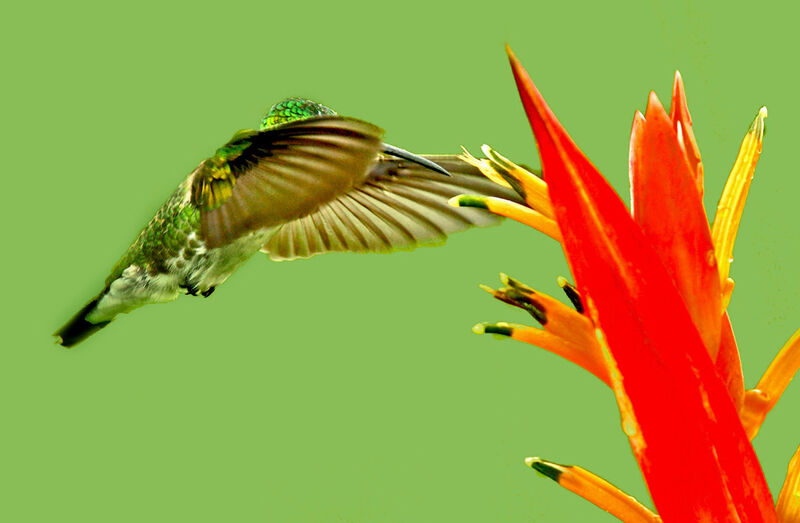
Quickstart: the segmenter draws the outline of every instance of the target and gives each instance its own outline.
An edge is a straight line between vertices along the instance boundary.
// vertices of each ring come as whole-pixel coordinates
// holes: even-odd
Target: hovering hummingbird
[[[498,218],[479,209],[453,208],[446,203],[449,198],[464,192],[519,200],[517,194],[484,178],[477,169],[455,156],[419,156],[382,142],[383,130],[369,123],[340,115],[324,105],[303,98],[290,98],[273,105],[257,130],[242,130],[190,173],[153,217],[110,272],[102,291],[54,334],[57,343],[70,348],[107,325],[118,315],[147,304],[173,301],[182,293],[207,297],[258,250],[265,252],[274,260],[290,260],[332,251],[383,252],[443,241],[448,234],[471,227],[495,224]]]

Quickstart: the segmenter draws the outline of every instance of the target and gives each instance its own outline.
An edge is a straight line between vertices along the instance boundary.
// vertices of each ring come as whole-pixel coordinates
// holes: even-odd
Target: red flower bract
[[[528,76],[509,50],[510,60],[519,92],[538,144],[544,176],[561,233],[566,257],[609,363],[623,423],[659,514],[666,521],[776,521],[773,503],[762,472],[725,383],[719,378],[709,352],[718,352],[721,318],[687,307],[685,289],[673,279],[685,263],[696,264],[697,260],[677,260],[666,253],[664,261],[640,226],[631,217],[623,202],[565,132]],[[652,183],[679,189],[679,194],[699,199],[697,192],[687,192],[696,182],[687,158],[669,149],[667,157],[676,163],[645,175],[641,183]],[[704,251],[702,230],[709,230],[704,213],[691,212],[679,222],[664,221],[658,237],[681,236],[683,231],[663,227],[690,227],[696,236],[689,235],[690,256]],[[668,147],[663,134],[674,130],[663,127],[663,108],[653,106],[654,138],[643,150]],[[697,286],[703,290],[714,285],[705,280]],[[697,327],[710,330],[704,337]],[[646,164],[647,158],[636,160]]]

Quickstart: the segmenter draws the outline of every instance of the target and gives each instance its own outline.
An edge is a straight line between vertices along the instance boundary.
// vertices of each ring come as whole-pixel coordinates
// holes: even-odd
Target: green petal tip
[[[468,207],[488,209],[488,204],[486,198],[487,197],[474,195],[459,195],[449,199],[448,204],[455,207]]]
[[[506,323],[497,323],[495,324],[483,322],[485,323],[480,323],[473,326],[472,331],[477,334],[493,334],[502,337],[510,337],[513,332],[513,327]]]
[[[533,469],[538,473],[556,482],[558,482],[561,475],[562,471],[549,462],[533,457],[525,458],[525,464],[529,467]]]
[[[536,294],[536,291],[532,288],[518,280],[515,279],[509,276],[505,273],[501,272],[499,276],[502,283],[507,286],[518,290],[528,294]]]

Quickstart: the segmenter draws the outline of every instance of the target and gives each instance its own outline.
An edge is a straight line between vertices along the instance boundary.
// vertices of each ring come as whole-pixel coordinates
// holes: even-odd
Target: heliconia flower
[[[499,334],[540,346],[582,366],[612,388],[620,410],[622,426],[645,478],[658,515],[601,478],[578,467],[562,466],[537,458],[527,458],[528,465],[625,521],[796,521],[800,514],[800,449],[791,462],[784,487],[775,506],[750,441],[800,366],[800,330],[779,353],[755,389],[745,391],[737,345],[726,310],[734,284],[729,275],[736,232],[763,141],[766,109],[761,108],[745,137],[710,227],[703,204],[703,167],[680,75],[676,74],[669,114],[652,92],[644,115],[635,112],[630,143],[631,206],[630,210],[567,134],[509,48],[510,62],[524,108],[538,144],[542,173],[515,164],[486,145],[482,148],[485,158],[462,156],[495,182],[514,188],[524,199],[528,207],[500,199],[463,195],[451,199],[451,205],[481,207],[532,226],[561,243],[576,285],[558,278],[574,309],[501,273],[502,288],[482,287],[495,297],[529,312],[542,328],[505,323],[475,325],[475,332]]]

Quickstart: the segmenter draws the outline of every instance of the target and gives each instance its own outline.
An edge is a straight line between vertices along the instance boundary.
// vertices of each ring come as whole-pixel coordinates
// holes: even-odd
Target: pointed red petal
[[[538,142],[542,165],[564,241],[568,261],[582,293],[586,293],[587,310],[606,337],[637,424],[624,424],[654,501],[665,521],[730,520],[775,521],[774,507],[761,470],[727,392],[716,373],[702,341],[683,302],[664,267],[617,195],[570,139],[509,49],[509,55],[522,102]]]
[[[630,146],[630,170],[633,216],[657,252],[678,289],[713,360],[719,350],[722,307],[719,275],[708,222],[689,164],[664,109],[655,94],[651,92],[645,117],[635,117]]]
[[[692,121],[688,109],[683,82],[680,73],[676,71],[674,80],[670,116],[673,128],[680,137],[687,159],[690,165],[699,195],[702,197],[704,188],[703,166],[698,145],[695,138],[692,127]]]

